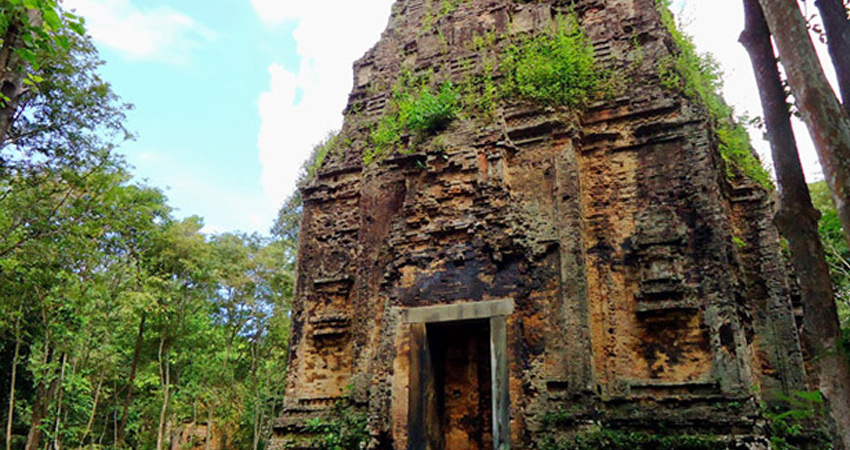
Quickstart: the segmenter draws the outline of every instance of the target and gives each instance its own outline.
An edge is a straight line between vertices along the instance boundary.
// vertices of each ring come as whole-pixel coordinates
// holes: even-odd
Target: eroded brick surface
[[[398,0],[380,42],[357,63],[341,139],[315,178],[301,188],[305,203],[301,232],[286,407],[275,429],[275,447],[304,445],[304,424],[347,394],[368,413],[372,448],[409,448],[410,390],[426,388],[410,385],[412,326],[402,319],[407,308],[511,298],[516,308],[507,319],[511,446],[536,449],[545,435],[573,432],[598,421],[623,428],[698,431],[722,434],[758,434],[756,395],[769,399],[806,385],[778,236],[771,223],[769,193],[740,176],[730,182],[708,115],[696,102],[661,86],[657,66],[675,50],[651,0],[597,0],[518,2],[507,0],[466,0],[444,15],[437,0]],[[437,136],[406,144],[409,151],[395,152],[369,165],[362,163],[372,129],[383,114],[401,72],[432,73],[434,79],[460,84],[492,67],[517,35],[540,32],[566,11],[574,11],[594,48],[598,64],[620,77],[620,92],[581,111],[567,111],[513,99],[502,100],[492,118],[468,110]],[[477,405],[482,400],[480,364],[466,364],[442,376],[470,389],[457,394]],[[447,439],[475,434],[493,424],[457,423],[473,408],[458,402],[442,413]],[[470,340],[466,360],[477,361],[478,341]],[[561,421],[544,420],[557,411]],[[493,441],[479,436],[476,446]]]

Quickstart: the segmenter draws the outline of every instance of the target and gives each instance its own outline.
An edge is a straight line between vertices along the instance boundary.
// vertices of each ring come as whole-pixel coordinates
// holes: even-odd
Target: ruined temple
[[[317,426],[341,401],[367,418],[368,448],[450,450],[537,449],[599,427],[660,433],[710,435],[757,446],[763,432],[759,406],[807,385],[792,296],[772,214],[771,192],[723,158],[715,119],[700,101],[665,80],[659,70],[680,52],[654,0],[397,0],[381,40],[354,65],[354,82],[342,130],[313,178],[302,184],[303,209],[285,406],[274,428],[273,448],[314,448]],[[571,17],[593,51],[595,70],[606,73],[612,87],[572,107],[492,92],[505,84],[503,57],[532,36],[552,32],[561,17]],[[420,86],[453,86],[470,104],[488,102],[485,108],[466,107],[422,133],[400,127],[388,144],[376,134],[397,103],[405,79],[416,79]]]

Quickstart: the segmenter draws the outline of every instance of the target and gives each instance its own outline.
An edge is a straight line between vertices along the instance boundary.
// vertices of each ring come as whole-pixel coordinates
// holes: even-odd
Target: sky
[[[329,131],[340,128],[347,97],[352,85],[352,63],[377,42],[388,21],[392,0],[65,0],[64,5],[82,15],[105,63],[101,73],[123,99],[135,105],[126,125],[138,138],[120,147],[138,180],[164,190],[178,217],[203,216],[207,233],[235,231],[268,233],[280,206],[294,190],[301,165],[312,149]],[[743,25],[741,0],[678,0],[673,5],[674,12],[697,43],[698,50],[713,52],[725,71],[724,94],[739,114],[760,115],[758,97],[747,55],[736,39]],[[804,127],[798,126],[805,169],[811,181],[820,177],[820,170]],[[768,150],[759,130],[753,130],[754,144],[763,155]]]

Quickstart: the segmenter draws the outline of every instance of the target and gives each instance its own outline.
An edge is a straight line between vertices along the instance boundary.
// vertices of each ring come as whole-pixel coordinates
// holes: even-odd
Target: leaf
[[[68,23],[68,26],[72,31],[81,36],[82,36],[86,35],[85,34],[84,22],[81,17],[79,21],[72,21]]]
[[[69,40],[67,36],[62,35],[58,35],[57,37],[56,35],[55,41],[58,46],[65,51],[68,51],[70,46]]]
[[[37,61],[35,53],[31,50],[26,48],[23,48],[16,50],[16,54],[25,61],[32,65],[36,65]]]
[[[54,9],[45,9],[42,15],[45,25],[53,31],[59,31],[62,27],[62,20]]]

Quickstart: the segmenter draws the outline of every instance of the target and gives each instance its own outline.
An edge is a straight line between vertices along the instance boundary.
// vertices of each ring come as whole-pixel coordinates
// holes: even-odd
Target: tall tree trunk
[[[207,426],[205,438],[205,447],[204,445],[205,450],[210,450],[211,446],[212,433],[213,415],[214,407],[214,403],[211,399],[208,409],[208,413]]]
[[[31,34],[30,27],[38,27],[42,22],[41,15],[37,9],[29,9],[23,17],[10,17],[10,22],[6,34],[3,38],[3,43],[0,47],[0,91],[6,97],[0,100],[0,149],[4,146],[15,117],[20,99],[27,92],[24,83],[29,66],[15,51],[25,47],[25,34]]]
[[[28,434],[25,450],[39,450],[43,432],[41,426],[43,421],[47,416],[48,407],[52,398],[54,397],[58,384],[58,375],[47,386],[41,381],[36,388],[36,394],[33,402],[32,413],[30,419],[30,428]],[[49,361],[52,351],[48,351],[45,361]]]
[[[841,222],[845,237],[850,243],[850,120],[839,103],[825,76],[808,33],[805,20],[795,0],[759,0],[767,23],[773,36],[799,111],[808,129],[814,143]]]
[[[93,400],[93,404],[91,413],[85,429],[80,439],[80,445],[83,446],[85,441],[91,432],[93,428],[94,423],[101,393],[103,383],[105,375],[105,368],[103,368],[100,373],[98,383],[95,391],[95,395]]]
[[[122,444],[125,437],[125,433],[129,407],[131,402],[134,382],[140,357],[146,320],[146,314],[143,312],[140,320],[138,332],[135,344],[134,352],[129,375],[127,393],[124,400],[123,409],[120,423],[116,430],[117,441]]]
[[[67,353],[63,353],[60,375],[58,381],[58,395],[53,434],[53,450],[60,450],[61,446],[60,433],[59,434],[60,429],[63,405],[64,384],[67,362]]]
[[[166,338],[166,334],[163,334],[160,343],[158,354],[158,359],[160,364],[161,378],[163,385],[163,401],[160,413],[157,435],[157,439],[156,450],[163,450],[164,438],[166,425],[166,421],[170,392],[170,363],[167,353]]]
[[[21,334],[20,323],[21,319],[20,314],[16,317],[15,328],[15,343],[14,354],[12,362],[9,399],[8,414],[6,428],[6,450],[11,450],[11,443],[13,427],[13,423],[15,400],[16,387],[17,369],[18,360],[20,355],[21,339]]]
[[[792,263],[796,272],[804,308],[803,325],[803,341],[817,371],[821,391],[828,402],[846,448],[850,448],[850,371],[841,349],[841,334],[829,271],[817,227],[819,214],[812,204],[799,157],[776,59],[770,39],[770,33],[758,0],[744,0],[746,27],[740,39],[750,56],[758,84],[779,190],[780,205],[775,221],[781,233],[788,241]]]
[[[836,74],[845,112],[850,116],[850,22],[842,0],[816,0],[815,4],[819,11],[822,19],[827,40],[827,46]]]
[[[253,429],[252,450],[258,450],[262,428],[263,414],[262,401],[259,386],[255,386],[256,394],[254,400],[254,420]]]

